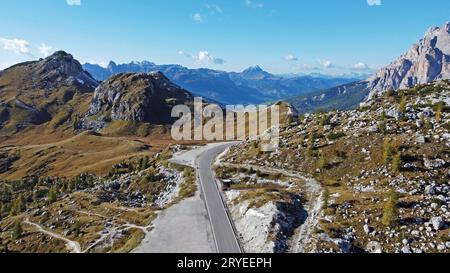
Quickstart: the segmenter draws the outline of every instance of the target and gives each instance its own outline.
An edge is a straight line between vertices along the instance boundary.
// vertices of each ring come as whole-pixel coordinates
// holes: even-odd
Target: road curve
[[[212,166],[217,156],[225,151],[229,147],[235,143],[226,143],[222,145],[215,146],[202,152],[196,159],[196,165],[199,182],[201,186],[203,195],[208,212],[212,228],[216,246],[218,253],[240,253],[242,252],[239,244],[231,221],[224,203],[212,169]]]

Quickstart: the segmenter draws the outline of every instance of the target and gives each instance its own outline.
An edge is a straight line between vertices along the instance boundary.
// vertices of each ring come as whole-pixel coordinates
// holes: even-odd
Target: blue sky
[[[230,71],[240,71],[249,66],[258,65],[273,73],[313,73],[336,74],[354,72],[364,72],[384,66],[396,58],[421,38],[430,26],[440,26],[450,19],[450,1],[445,0],[298,0],[71,0],[0,0],[0,68],[22,61],[42,57],[59,48],[67,51],[83,62],[107,63],[110,59],[120,63],[135,60],[149,60],[159,64],[176,63],[191,67],[206,67]]]

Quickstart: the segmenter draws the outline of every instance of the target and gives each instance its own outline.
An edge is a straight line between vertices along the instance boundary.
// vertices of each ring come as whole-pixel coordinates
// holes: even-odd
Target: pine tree
[[[426,129],[431,130],[433,129],[433,126],[429,117],[427,120],[426,118],[425,125]]]
[[[398,172],[400,171],[401,161],[401,154],[402,153],[398,152],[393,156],[392,163],[392,171],[394,172]]]
[[[49,191],[47,196],[47,200],[50,204],[55,202],[57,199],[57,195],[58,193],[56,187],[52,186]]]
[[[313,150],[314,148],[315,141],[315,137],[313,133],[310,133],[308,139],[308,146],[309,150]]]
[[[68,193],[67,192],[68,187],[66,182],[63,182],[60,189],[60,192],[64,193]]]
[[[26,209],[26,201],[23,196],[23,195],[20,194],[15,200],[12,206],[11,205],[10,215],[14,216],[20,214],[20,213],[25,211]]]
[[[421,114],[420,116],[420,120],[423,125],[427,124],[426,123],[425,117],[424,114]]]
[[[389,193],[388,199],[384,207],[382,220],[382,224],[387,227],[392,227],[395,223],[397,219],[398,215],[398,201],[399,197],[397,192],[393,190]]]
[[[75,115],[74,120],[73,118],[73,122],[72,124],[73,130],[78,130],[79,128],[80,123],[80,119],[78,115]]]
[[[146,173],[145,178],[147,182],[151,182],[157,180],[157,175],[156,170],[152,167],[148,169]]]
[[[386,90],[386,97],[392,97],[394,95],[395,91],[391,89],[390,88],[387,92]]]
[[[147,170],[145,169],[149,168],[149,157],[147,156],[143,156],[145,157],[141,158],[140,164],[140,168],[141,172],[143,170]]]
[[[439,102],[436,109],[436,114],[435,118],[437,123],[440,123],[442,120],[442,113],[444,105],[443,102]]]
[[[318,168],[322,170],[322,169],[326,168],[327,164],[327,162],[325,157],[321,152],[318,163]]]
[[[389,138],[385,138],[383,148],[383,160],[385,165],[389,164],[389,160],[391,155],[392,146],[391,145],[391,140]]]
[[[379,123],[378,128],[381,133],[385,135],[386,135],[387,131],[387,127],[385,122],[383,121]]]
[[[405,113],[406,112],[407,102],[407,97],[404,95],[403,94],[401,101],[399,105],[399,110],[401,113]]]
[[[257,141],[253,141],[252,143],[252,147],[253,149],[257,149],[258,147],[258,142]]]
[[[72,193],[75,189],[76,185],[75,186],[75,181],[74,179],[70,179],[68,183],[67,188],[68,193]]]
[[[326,125],[328,125],[329,121],[329,119],[327,115],[326,114],[322,114],[324,115],[321,115],[319,123],[320,126],[322,127]]]
[[[23,231],[22,229],[21,222],[17,221],[14,224],[12,234],[12,239],[15,240],[19,239],[22,235]]]
[[[383,110],[380,116],[380,121],[384,122],[386,118],[386,112]]]
[[[131,173],[135,171],[134,165],[131,163],[129,163],[128,166],[128,173]]]
[[[299,122],[302,123],[304,122],[306,118],[305,115],[300,115],[298,119]]]

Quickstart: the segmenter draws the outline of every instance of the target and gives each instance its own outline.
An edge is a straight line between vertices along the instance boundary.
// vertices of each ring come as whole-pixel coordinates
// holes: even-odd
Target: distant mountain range
[[[251,67],[240,73],[219,71],[205,68],[199,69],[191,69],[178,65],[157,65],[149,61],[137,62],[132,62],[128,64],[117,64],[111,61],[106,68],[93,64],[87,63],[83,65],[84,69],[90,73],[93,77],[99,81],[103,81],[108,78],[119,73],[138,72],[146,73],[150,72],[159,71],[168,77],[174,83],[196,95],[200,96],[225,104],[241,104],[260,103],[279,100],[313,91],[321,90],[356,81],[361,79],[356,77],[335,77],[319,75],[310,76],[306,75],[296,76],[298,75],[281,76],[275,75],[265,71],[259,66]]]
[[[365,80],[351,83],[319,91],[312,92],[291,98],[287,100],[297,109],[299,113],[303,113],[320,110],[330,110],[334,109],[341,110],[356,108],[361,102],[386,91],[410,88],[418,84],[423,84],[432,82],[437,80],[450,79],[450,22],[441,27],[434,27],[429,29],[423,38],[408,51],[388,66],[379,70],[375,75]]]

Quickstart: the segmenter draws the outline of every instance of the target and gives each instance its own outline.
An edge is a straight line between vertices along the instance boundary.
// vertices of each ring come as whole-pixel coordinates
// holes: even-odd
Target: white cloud
[[[2,44],[3,49],[14,52],[14,53],[19,55],[24,54],[29,54],[29,44],[26,40],[20,39],[15,38],[13,39],[0,38],[0,44]]]
[[[285,60],[290,61],[299,61],[298,57],[295,56],[291,54],[290,54],[286,56],[285,55]]]
[[[0,71],[9,67],[9,64],[7,63],[0,63]]]
[[[195,13],[192,17],[193,20],[198,23],[202,23],[203,21],[203,16],[199,13]]]
[[[67,4],[70,6],[80,6],[81,4],[81,0],[66,0]]]
[[[193,55],[189,53],[185,52],[181,50],[180,50],[176,53],[179,55],[184,56],[188,58],[192,58],[193,60]]]
[[[184,56],[193,60],[195,64],[199,65],[202,64],[212,64],[221,65],[225,63],[225,62],[222,58],[218,58],[213,56],[207,51],[200,51],[198,54],[194,55],[180,50],[179,52],[178,50],[178,55]]]
[[[257,2],[253,0],[245,0],[245,5],[250,8],[262,8],[264,7],[264,3],[260,2]]]
[[[368,70],[369,68],[370,67],[366,64],[362,62],[360,62],[355,64],[354,64],[352,68],[358,70]]]
[[[200,51],[195,57],[194,55],[194,60],[198,63],[203,63],[207,64],[211,63],[216,64],[223,64],[224,62],[224,60],[220,58],[213,57],[208,51]]]
[[[370,6],[381,6],[382,4],[382,0],[367,0],[367,4]]]
[[[320,65],[324,68],[331,68],[333,67],[333,63],[329,60],[323,60],[319,59],[318,61]]]
[[[49,56],[53,51],[53,47],[51,46],[49,46],[44,43],[42,43],[38,48],[39,52],[45,57]]]
[[[215,14],[217,13],[222,14],[223,12],[222,8],[218,5],[214,4],[206,4],[206,8],[212,13],[210,14]]]

